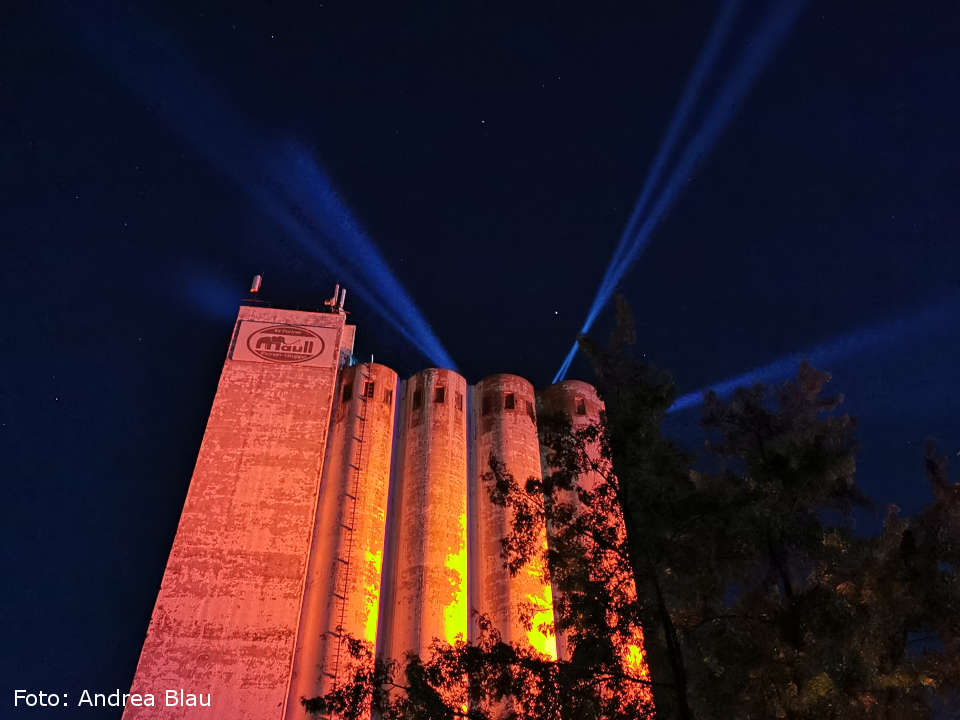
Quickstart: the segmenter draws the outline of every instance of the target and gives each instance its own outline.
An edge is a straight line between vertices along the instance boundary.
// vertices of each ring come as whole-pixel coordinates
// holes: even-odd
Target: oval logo
[[[261,358],[272,362],[289,363],[298,363],[310,360],[322,354],[324,349],[323,340],[316,334],[311,331],[301,327],[282,325],[277,325],[260,329],[249,336],[247,340],[247,346],[250,351]]]

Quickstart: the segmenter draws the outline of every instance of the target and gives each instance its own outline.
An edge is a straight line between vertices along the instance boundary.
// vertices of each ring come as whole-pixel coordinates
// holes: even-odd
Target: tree
[[[684,465],[672,444],[659,436],[659,423],[673,399],[669,382],[629,355],[632,321],[621,303],[617,330],[607,349],[585,341],[607,408],[603,447],[617,473],[618,494],[626,519],[630,558],[638,591],[638,612],[644,625],[651,676],[668,687],[653,686],[658,713],[664,717],[929,718],[939,699],[955,693],[960,678],[956,658],[960,594],[956,572],[960,509],[957,486],[946,481],[945,462],[928,449],[927,472],[935,491],[935,502],[910,521],[889,515],[882,537],[856,537],[849,519],[853,508],[870,504],[855,483],[855,422],[835,411],[843,399],[823,397],[830,375],[802,364],[796,377],[771,391],[761,385],[738,389],[727,402],[710,393],[704,402],[703,428],[718,438],[706,447],[721,469],[683,476]],[[926,654],[911,653],[910,644],[920,638],[936,638]]]
[[[539,424],[552,469],[544,478],[517,479],[494,457],[486,480],[492,501],[509,507],[514,526],[503,542],[503,560],[512,573],[535,561],[543,563],[556,591],[557,627],[575,649],[567,662],[551,662],[526,648],[506,646],[487,622],[477,644],[436,645],[430,658],[409,657],[399,663],[376,662],[358,642],[351,645],[359,668],[353,681],[324,698],[308,702],[308,708],[361,718],[371,704],[385,720],[472,718],[634,718],[651,712],[650,693],[659,718],[926,718],[957,697],[960,672],[960,487],[947,480],[945,460],[928,444],[925,467],[935,500],[914,518],[902,519],[892,507],[879,537],[857,537],[850,520],[853,508],[870,504],[856,484],[855,422],[837,411],[842,399],[823,396],[830,375],[803,364],[794,378],[771,390],[761,385],[739,389],[726,401],[711,394],[705,399],[702,423],[708,435],[709,470],[693,471],[693,458],[661,435],[660,425],[675,396],[669,377],[631,356],[632,324],[626,304],[618,302],[618,326],[608,347],[580,340],[593,363],[607,413],[601,426],[574,429],[565,417],[540,417]],[[468,679],[469,706],[445,700]],[[545,552],[537,539],[543,522],[549,523],[551,543]],[[645,663],[640,662],[637,630],[642,626]]]

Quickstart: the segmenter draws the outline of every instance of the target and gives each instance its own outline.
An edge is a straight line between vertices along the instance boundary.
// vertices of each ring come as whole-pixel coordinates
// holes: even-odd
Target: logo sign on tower
[[[335,364],[336,328],[313,327],[248,321],[240,321],[231,351],[231,359],[235,360],[316,366],[328,366]]]
[[[320,336],[308,329],[296,326],[275,325],[258,330],[247,337],[247,347],[255,355],[265,360],[284,363],[298,363],[310,360],[322,354],[324,349],[324,343]]]

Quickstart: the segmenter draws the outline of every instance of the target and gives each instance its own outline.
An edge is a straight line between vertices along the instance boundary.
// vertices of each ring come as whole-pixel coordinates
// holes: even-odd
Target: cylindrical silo
[[[574,430],[599,423],[605,406],[592,385],[581,381],[567,380],[549,387],[540,395],[544,413],[562,413],[569,418]],[[643,634],[641,628],[636,627],[632,631],[613,637],[615,649],[627,671],[640,678],[649,680],[649,674],[643,652]],[[593,559],[603,573],[608,574],[612,585],[624,589],[635,598],[635,587],[633,583],[631,567],[623,567],[622,557],[596,552]],[[592,471],[584,471],[578,478],[579,485],[586,490],[593,490],[603,479],[603,474]],[[635,693],[623,698],[625,703],[646,704],[653,703],[648,687],[638,686]],[[574,649],[561,631],[558,635],[558,653],[561,659],[570,660]],[[604,466],[599,442],[592,442],[586,448],[587,456],[596,464]],[[610,516],[618,526],[618,533],[622,540],[626,534],[622,514],[617,507]],[[566,496],[566,500],[578,503],[577,496],[571,492]],[[543,472],[548,472],[550,467],[545,467]],[[611,469],[605,468],[604,472],[609,473]]]
[[[489,617],[505,642],[525,644],[550,657],[556,658],[556,641],[552,632],[541,632],[541,626],[553,624],[553,602],[550,584],[545,579],[541,558],[530,563],[513,577],[507,569],[501,551],[501,540],[511,532],[513,514],[506,508],[496,505],[490,500],[488,484],[483,477],[491,472],[490,461],[492,455],[523,488],[530,477],[541,478],[540,450],[537,430],[534,388],[528,381],[515,375],[499,374],[483,379],[472,388],[472,419],[470,491],[470,525],[472,529],[470,557],[471,591],[471,608]],[[542,543],[546,549],[546,526],[542,530]]]
[[[467,446],[466,442],[467,388],[463,377],[450,370],[431,368],[418,373],[406,381],[398,418],[399,432],[395,473],[396,490],[390,512],[391,554],[389,561],[389,598],[385,603],[382,629],[385,634],[382,654],[401,662],[406,652],[412,651],[427,659],[431,642],[436,639],[452,643],[467,636],[467,547],[466,534]]]
[[[598,423],[603,406],[597,395],[595,388],[589,384],[579,380],[566,380],[548,387],[540,393],[540,404],[545,415],[563,415],[570,421],[574,431]],[[556,643],[559,660],[567,660],[571,658],[573,649],[570,645],[566,631],[557,629]],[[586,488],[593,487],[597,479],[594,473],[584,473],[576,480]],[[562,494],[561,501],[578,504],[576,492],[570,491]],[[544,447],[545,453],[542,458],[544,474],[550,473],[548,452]],[[599,448],[592,448],[587,451],[598,452]]]
[[[588,383],[577,380],[565,380],[550,386],[541,392],[540,399],[544,413],[552,414],[562,413],[570,420],[574,430],[599,424],[604,408],[603,402],[599,399],[596,389]],[[589,490],[601,478],[596,472],[586,472],[578,480],[581,485]],[[600,460],[600,446],[595,443],[586,449],[594,462]]]
[[[319,499],[286,714],[288,720],[308,718],[299,700],[322,695],[350,677],[351,661],[345,639],[348,634],[375,645],[377,636],[382,564],[389,488],[397,374],[385,366],[373,363],[344,368],[335,397]]]

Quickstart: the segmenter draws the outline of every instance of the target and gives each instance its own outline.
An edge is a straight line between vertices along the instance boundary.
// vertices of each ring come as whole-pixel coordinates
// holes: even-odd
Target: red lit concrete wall
[[[336,364],[344,316],[254,307],[241,307],[234,341],[255,322],[301,326],[300,338],[311,336],[310,354],[324,348],[326,354],[309,359],[297,337],[267,336],[263,346],[251,344],[245,360],[231,360],[239,346],[233,342],[223,370],[133,683],[133,692],[158,694],[159,708],[125,708],[124,719],[199,717],[261,720],[283,716],[317,500],[317,493],[337,369]],[[164,708],[163,692],[172,687],[211,695],[211,709]],[[333,360],[327,367],[316,364],[332,353]]]
[[[542,392],[541,398],[544,411],[551,413],[562,412],[570,418],[574,429],[599,424],[604,407],[593,386],[581,381],[569,380],[551,386]],[[626,669],[633,672],[637,678],[649,679],[649,673],[643,652],[643,632],[638,627],[634,632],[623,636],[614,637],[614,646]],[[574,650],[564,633],[558,633],[557,643],[559,658],[569,660]],[[587,472],[578,479],[579,484],[587,490],[592,489],[603,478],[598,472]],[[630,569],[622,569],[626,577],[614,578],[613,583],[622,581],[634,597],[636,592]],[[599,444],[594,443],[587,448],[588,454],[593,461],[603,466]],[[637,697],[630,700],[652,703],[652,696],[647,688],[637,689]],[[609,557],[610,567],[620,568],[621,564],[617,558]],[[621,533],[625,535],[622,516],[618,516],[618,521]],[[572,492],[568,497],[575,503],[579,501]],[[604,561],[601,553],[600,562]]]
[[[526,644],[551,657],[556,658],[556,641],[552,632],[544,633],[539,628],[553,623],[553,604],[550,584],[545,582],[542,566],[533,562],[511,578],[501,554],[501,540],[511,531],[512,517],[505,509],[492,503],[482,477],[490,471],[489,461],[491,454],[501,461],[522,487],[529,477],[541,478],[540,448],[537,431],[534,388],[527,380],[513,375],[501,374],[485,378],[472,388],[471,410],[473,414],[471,445],[472,451],[470,486],[471,529],[470,580],[471,608],[489,617],[505,642]],[[522,614],[533,621],[529,630],[522,619]],[[546,547],[546,527],[541,534]]]
[[[575,429],[599,424],[604,407],[593,386],[585,382],[577,380],[566,380],[549,387],[540,394],[544,411],[551,413],[562,413],[569,417]],[[603,477],[591,472],[579,477],[579,483],[586,488],[593,488]],[[600,447],[594,446],[588,449],[594,460],[599,459]]]
[[[598,423],[603,407],[593,387],[587,383],[575,380],[566,380],[551,386],[543,390],[540,397],[543,411],[550,414],[562,413],[569,418],[575,429]],[[569,645],[566,633],[559,631],[556,638],[558,657],[563,660],[570,660],[573,650]],[[593,487],[597,479],[591,472],[579,478],[578,482],[587,488]],[[572,492],[565,495],[566,502],[577,503],[576,495]],[[546,465],[543,469],[544,473],[550,472]]]
[[[572,647],[536,627],[553,621],[552,596],[540,568],[530,567],[511,579],[500,554],[500,540],[510,529],[511,517],[490,503],[481,479],[492,452],[520,482],[542,473],[532,385],[515,375],[493,375],[469,390],[463,377],[449,370],[426,369],[401,384],[391,369],[372,363],[343,369],[338,382],[337,365],[354,338],[342,315],[242,306],[131,690],[161,697],[160,708],[126,708],[123,718],[219,717],[288,720],[306,718],[299,701],[331,690],[351,669],[339,630],[376,644],[379,655],[400,660],[408,650],[426,657],[434,638],[453,643],[468,636],[469,606],[491,617],[506,642],[526,643],[547,655],[569,659]],[[577,426],[598,422],[603,404],[588,384],[569,380],[547,389],[542,398],[545,410],[566,412]],[[163,691],[173,688],[211,695],[212,708],[166,708],[162,702]],[[624,659],[640,676],[646,673],[640,630],[616,644]],[[531,630],[519,618],[523,605],[538,607]],[[589,487],[598,479],[587,474],[580,482]]]
[[[348,650],[338,629],[376,645],[380,586],[387,509],[397,376],[391,369],[379,364],[363,364],[344,369],[338,387],[317,510],[314,537],[286,716],[290,720],[308,717],[299,700],[322,695],[349,678],[352,667]]]
[[[467,576],[466,517],[467,453],[466,442],[466,381],[454,371],[428,368],[406,381],[401,410],[396,478],[398,485],[389,522],[393,535],[389,600],[384,603],[383,653],[387,658],[402,659],[406,651],[414,651],[427,658],[434,637],[452,643],[467,636]]]

